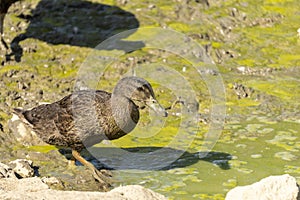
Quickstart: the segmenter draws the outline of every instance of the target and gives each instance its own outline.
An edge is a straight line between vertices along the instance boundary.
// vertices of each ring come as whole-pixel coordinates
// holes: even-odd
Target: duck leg
[[[105,177],[105,173],[103,173],[96,169],[94,165],[83,158],[80,154],[80,153],[75,150],[72,150],[72,153],[73,157],[85,166],[89,168],[92,172],[93,173],[93,177],[100,183],[103,190],[108,191],[111,186],[110,184],[111,180],[106,176]]]

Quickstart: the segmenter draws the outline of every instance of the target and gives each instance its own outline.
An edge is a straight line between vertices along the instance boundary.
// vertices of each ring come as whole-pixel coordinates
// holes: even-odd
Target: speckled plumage
[[[73,157],[79,161],[84,165],[91,169],[94,177],[101,185],[102,190],[107,190],[110,186],[110,180],[103,173],[99,171],[90,163],[83,158],[79,152],[83,149],[98,143],[105,139],[111,140],[120,138],[134,129],[139,119],[139,109],[143,109],[145,106],[149,106],[158,113],[164,116],[167,116],[165,109],[160,106],[156,100],[151,85],[144,79],[136,77],[125,77],[118,82],[112,93],[99,90],[95,91],[89,90],[85,90],[77,91],[52,104],[46,104],[38,106],[30,110],[26,110],[14,109],[15,113],[28,125],[32,128],[35,132],[44,142],[61,147],[71,147]]]
[[[94,91],[84,90],[75,92],[54,103],[41,105],[27,111],[23,111],[16,109],[17,114],[26,121],[43,141],[49,144],[65,147],[69,147],[77,151],[81,151],[84,147],[89,147],[100,142],[104,139],[112,140],[117,139],[125,135],[134,129],[139,119],[139,109],[150,103],[158,104],[157,108],[165,115],[164,110],[159,105],[156,100],[151,86],[146,80],[136,77],[127,77],[120,80],[114,90],[113,94],[100,90]]]

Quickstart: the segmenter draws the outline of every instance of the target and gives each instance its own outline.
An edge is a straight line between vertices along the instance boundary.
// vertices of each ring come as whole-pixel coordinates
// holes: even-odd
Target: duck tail
[[[13,113],[18,115],[23,113],[23,110],[19,108],[13,108]]]

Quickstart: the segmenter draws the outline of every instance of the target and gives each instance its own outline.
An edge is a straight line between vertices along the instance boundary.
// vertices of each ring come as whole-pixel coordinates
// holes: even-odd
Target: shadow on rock
[[[181,168],[192,165],[200,161],[204,161],[209,162],[216,165],[222,169],[227,170],[231,168],[228,162],[232,157],[230,154],[222,152],[200,152],[192,153],[185,151],[171,148],[167,147],[146,147],[126,148],[96,147],[92,147],[85,151],[81,153],[85,158],[91,162],[98,168],[102,168],[120,170],[128,169],[147,170],[167,170],[177,168]]]
[[[21,45],[20,47],[19,42],[28,38],[35,38],[51,44],[64,44],[83,47],[95,48],[98,44],[116,34],[127,31],[120,36],[123,38],[117,37],[118,41],[113,43],[115,44],[106,47],[103,49],[110,50],[116,49],[119,50],[124,50],[126,53],[143,47],[144,43],[140,41],[123,41],[122,39],[126,38],[136,30],[128,31],[129,30],[139,28],[139,22],[136,18],[135,15],[116,6],[113,6],[80,0],[63,0],[59,1],[47,0],[41,0],[37,6],[32,12],[32,16],[27,16],[21,15],[21,17],[31,21],[25,33],[18,36],[13,40],[11,45],[13,53],[18,54],[20,60],[23,51]]]

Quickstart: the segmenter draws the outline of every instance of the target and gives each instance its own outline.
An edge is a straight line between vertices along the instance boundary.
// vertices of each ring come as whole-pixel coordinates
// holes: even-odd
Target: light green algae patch
[[[59,150],[54,146],[50,145],[47,145],[43,146],[31,146],[27,148],[29,152],[30,151],[33,151],[42,153],[46,153],[53,150]]]

